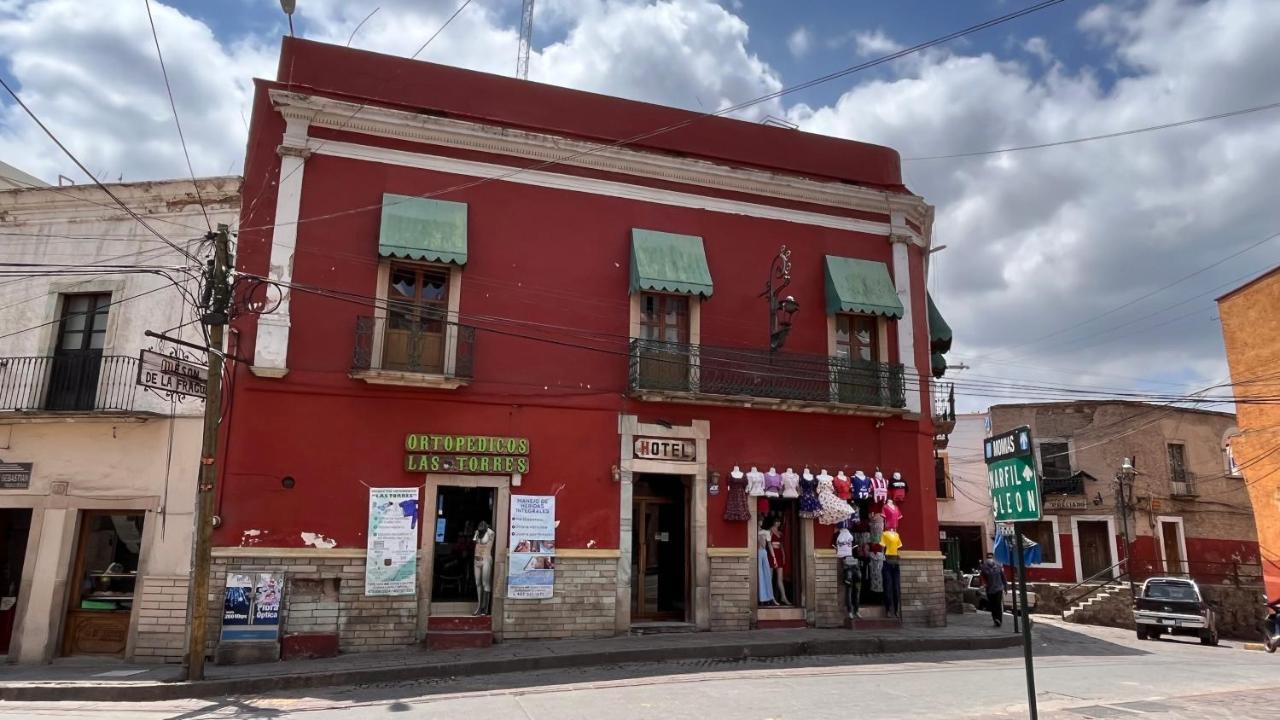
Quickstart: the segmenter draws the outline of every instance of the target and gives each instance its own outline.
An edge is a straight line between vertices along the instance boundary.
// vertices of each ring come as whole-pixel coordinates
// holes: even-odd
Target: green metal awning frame
[[[429,199],[384,193],[379,238],[379,256],[463,265],[467,262],[467,203]]]
[[[696,295],[706,298],[712,296],[713,285],[701,237],[632,228],[630,283],[629,293],[633,294],[643,291],[649,291]]]
[[[901,319],[904,314],[904,309],[886,265],[880,262],[853,258],[825,256],[827,310],[829,314],[845,312],[868,314]]]
[[[931,351],[938,353],[945,353],[950,350],[953,338],[952,329],[938,310],[930,294],[926,294],[930,340]]]

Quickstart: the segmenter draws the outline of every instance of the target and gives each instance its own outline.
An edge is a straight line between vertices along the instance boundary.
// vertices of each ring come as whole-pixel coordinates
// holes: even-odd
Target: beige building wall
[[[0,509],[30,509],[31,519],[8,660],[29,663],[47,662],[61,654],[81,525],[85,510],[112,510],[145,514],[125,658],[140,661],[176,661],[182,659],[195,481],[199,462],[203,402],[191,397],[178,402],[135,387],[136,359],[143,348],[165,349],[143,333],[149,329],[203,344],[193,311],[167,279],[151,274],[79,274],[38,275],[0,282],[0,326],[11,336],[0,339],[0,397],[20,405],[0,408],[0,460],[33,465],[30,487],[0,489]],[[0,189],[0,258],[8,263],[186,266],[192,264],[91,187]],[[17,392],[43,373],[26,358],[47,358],[55,354],[63,297],[75,293],[111,293],[103,355],[120,357],[112,383],[113,407],[124,409],[47,410],[41,391]],[[191,180],[112,184],[112,191],[170,241],[200,255],[207,226]],[[208,220],[234,226],[239,210],[239,177],[200,179]]]
[[[1235,396],[1239,401],[1251,398],[1274,398],[1280,389],[1280,267],[1217,300],[1223,335]],[[1252,502],[1269,598],[1280,597],[1280,404],[1272,402],[1238,402],[1237,407],[1240,435],[1232,442],[1232,450],[1237,464],[1241,469]]]
[[[961,525],[982,527],[983,552],[990,550],[993,527],[991,500],[986,478],[986,467],[983,458],[983,441],[986,436],[986,413],[965,413],[956,415],[956,425],[949,438],[948,447],[938,453],[946,459],[949,479],[950,497],[938,499],[939,525]]]

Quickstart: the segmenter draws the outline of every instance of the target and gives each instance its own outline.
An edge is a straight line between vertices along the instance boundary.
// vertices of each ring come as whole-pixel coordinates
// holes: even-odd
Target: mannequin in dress
[[[817,477],[818,484],[817,497],[820,507],[817,517],[818,523],[826,525],[834,525],[846,521],[852,514],[849,504],[837,497],[834,491],[833,479],[824,468]]]
[[[786,498],[799,498],[799,486],[800,476],[795,473],[792,468],[788,467],[782,475],[783,488],[781,497]]]
[[[777,472],[775,467],[770,467],[768,472],[764,475],[764,495],[767,497],[779,497],[781,493],[783,485],[782,478]]]
[[[833,481],[834,491],[837,497],[847,502],[853,498],[852,487],[850,479],[846,476],[843,470],[839,470]]]
[[[733,522],[745,522],[750,520],[750,510],[746,490],[747,481],[740,467],[735,465],[729,474],[728,487],[724,519]]]
[[[773,570],[775,597],[781,605],[791,605],[787,596],[785,586],[785,549],[783,545],[783,531],[781,519],[771,527],[770,558],[770,564]]]
[[[902,512],[892,498],[886,501],[882,510],[882,514],[884,518],[884,528],[887,530],[896,530],[902,517]]]
[[[476,609],[473,615],[489,615],[492,590],[492,579],[493,549],[495,534],[485,521],[481,521],[473,538],[474,548],[473,573],[478,596],[478,601]]]
[[[773,522],[772,518],[766,517],[757,533],[757,563],[758,605],[777,605],[773,592],[771,553],[772,545],[772,530]]]
[[[747,481],[747,493],[752,497],[759,497],[764,495],[765,487],[765,475],[759,471],[756,466],[752,466],[746,475]]]
[[[818,482],[808,467],[804,467],[799,484],[800,488],[799,517],[809,519],[816,518],[822,507],[817,495]]]

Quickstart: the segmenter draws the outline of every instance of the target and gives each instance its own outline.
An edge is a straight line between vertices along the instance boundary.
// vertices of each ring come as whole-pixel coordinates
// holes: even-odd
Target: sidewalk
[[[235,666],[207,666],[206,680],[192,683],[180,682],[180,666],[131,665],[114,661],[80,658],[59,660],[50,665],[0,665],[0,701],[150,701],[252,694],[272,691],[524,671],[674,660],[840,655],[991,649],[1018,646],[1020,637],[992,627],[986,615],[948,615],[948,627],[875,630],[814,629],[664,634],[580,640],[510,641],[489,648],[446,651],[412,650],[348,654],[333,658]]]

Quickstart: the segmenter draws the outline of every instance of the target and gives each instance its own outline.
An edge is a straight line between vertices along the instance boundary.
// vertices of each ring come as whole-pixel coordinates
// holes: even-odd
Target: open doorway
[[[17,605],[33,511],[25,508],[17,509],[0,509],[0,656],[6,655],[9,651],[17,612]]]
[[[63,646],[63,655],[123,655],[126,648],[140,562],[144,514],[115,511],[83,511],[77,546]]]
[[[469,487],[439,486],[437,490],[433,535],[434,556],[431,587],[432,614],[471,614],[478,598],[474,571],[476,552],[475,536],[480,522],[486,522],[492,531],[494,527],[495,489],[488,487]]]
[[[684,622],[689,619],[689,578],[690,574],[689,499],[688,479],[684,476],[662,475],[642,475],[635,482],[633,488],[632,584],[631,615],[633,622],[660,621]]]

